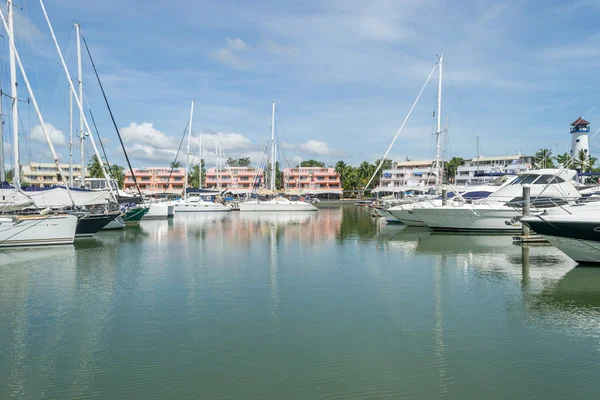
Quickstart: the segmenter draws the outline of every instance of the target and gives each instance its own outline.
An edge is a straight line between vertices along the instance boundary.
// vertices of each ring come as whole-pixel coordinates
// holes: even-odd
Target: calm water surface
[[[578,267],[554,247],[531,247],[524,263],[521,247],[511,245],[511,237],[439,235],[424,231],[380,224],[360,208],[351,207],[321,208],[318,212],[292,216],[281,214],[180,215],[171,221],[149,221],[127,231],[102,233],[98,238],[80,242],[73,247],[0,252],[0,399],[104,398],[149,399],[183,398],[214,399],[354,399],[441,398],[532,399],[597,398],[600,390],[600,269]]]

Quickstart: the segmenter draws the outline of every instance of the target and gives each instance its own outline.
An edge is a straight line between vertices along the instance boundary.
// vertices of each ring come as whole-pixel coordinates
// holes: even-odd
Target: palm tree
[[[577,153],[577,154],[573,162],[577,169],[578,169],[582,172],[586,172],[592,170],[595,163],[597,159],[589,156],[588,152],[582,149]]]
[[[448,180],[449,181],[453,183],[455,180],[455,176],[457,172],[458,167],[463,165],[464,163],[464,159],[459,157],[453,157],[450,161],[446,163],[446,176]]]
[[[112,164],[109,169],[110,177],[115,180],[117,181],[118,187],[118,188],[122,189],[125,177],[124,171],[124,167],[118,165]]]
[[[553,168],[555,167],[552,161],[552,151],[548,149],[541,149],[535,153],[535,167],[538,168]]]
[[[91,178],[103,178],[103,175],[102,168],[98,159],[96,155],[92,155],[89,162],[87,166],[87,169],[89,173]]]
[[[338,161],[335,166],[335,171],[340,175],[340,179],[342,186],[343,187],[344,187],[344,183],[348,169],[348,168],[347,164],[343,161]]]
[[[180,168],[182,167],[182,163],[178,161],[173,161],[172,163],[171,161],[170,167],[173,169]]]
[[[567,167],[571,162],[571,157],[569,153],[565,152],[565,153],[558,155],[555,157],[554,158],[559,165],[563,167]]]

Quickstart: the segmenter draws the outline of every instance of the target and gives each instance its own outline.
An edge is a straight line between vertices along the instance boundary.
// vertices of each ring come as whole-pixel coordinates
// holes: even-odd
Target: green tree
[[[566,167],[571,163],[571,157],[569,153],[565,152],[566,153],[560,154],[554,157],[559,166]]]
[[[464,163],[464,159],[459,157],[453,157],[450,161],[446,163],[446,176],[449,182],[454,183],[455,181],[455,177],[458,167],[463,165]]]
[[[199,188],[200,176],[200,166],[198,165],[194,165],[188,175],[188,186],[194,188]]]
[[[14,170],[10,169],[6,171],[5,176],[7,182],[12,183],[13,179]]]
[[[597,159],[588,155],[590,154],[582,149],[578,153],[575,158],[573,162],[577,169],[578,169],[582,172],[587,172],[592,170]]]
[[[174,169],[179,168],[183,167],[182,166],[182,163],[178,161],[174,161],[170,163],[170,168]]]
[[[552,151],[544,148],[536,152],[534,159],[534,164],[535,168],[555,168],[553,161],[552,155]]]
[[[91,178],[103,178],[104,176],[102,171],[102,167],[96,155],[92,155],[89,162],[87,166],[87,170],[89,173]]]
[[[325,163],[311,159],[303,161],[300,163],[300,167],[318,167],[323,168],[325,167]]]
[[[227,159],[226,164],[227,166],[232,167],[247,167],[251,164],[250,157],[244,157],[237,159],[231,158],[231,157]]]
[[[119,189],[123,189],[124,180],[125,178],[124,167],[114,164],[112,166],[111,164],[109,171],[110,177],[116,181]]]

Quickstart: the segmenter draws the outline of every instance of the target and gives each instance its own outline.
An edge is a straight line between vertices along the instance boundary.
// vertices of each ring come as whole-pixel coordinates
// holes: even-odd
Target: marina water
[[[358,206],[322,207],[315,213],[282,214],[240,213],[177,216],[171,221],[143,221],[141,227],[106,233],[71,246],[0,252],[0,399],[102,398],[153,399],[178,398],[225,399],[425,399],[438,398],[534,399],[597,398],[600,387],[600,269],[575,267],[575,263],[551,246],[522,249],[505,236],[440,235],[398,226],[385,226]]]

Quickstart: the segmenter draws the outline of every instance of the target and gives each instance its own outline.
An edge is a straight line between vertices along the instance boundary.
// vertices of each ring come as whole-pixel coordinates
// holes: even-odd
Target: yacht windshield
[[[520,176],[513,181],[512,185],[519,184],[523,185],[524,184],[532,184],[539,176],[540,175],[532,174],[525,174]]]
[[[488,185],[493,186],[501,186],[511,177],[508,175],[503,175],[503,176],[496,178],[492,180],[488,183]]]

